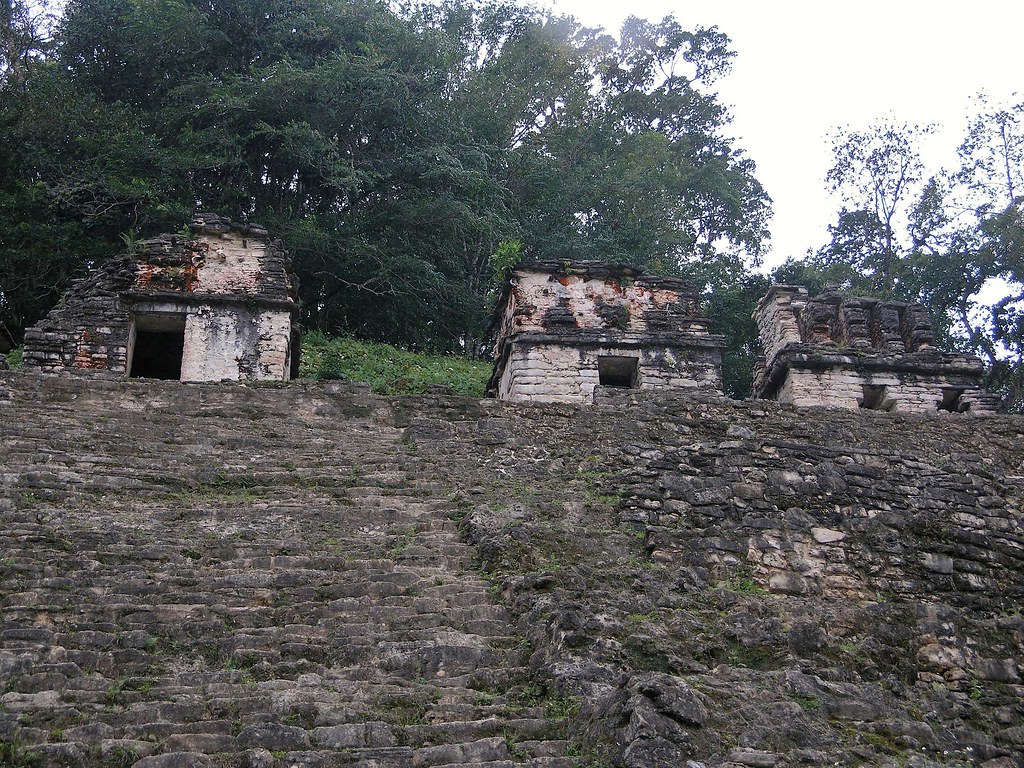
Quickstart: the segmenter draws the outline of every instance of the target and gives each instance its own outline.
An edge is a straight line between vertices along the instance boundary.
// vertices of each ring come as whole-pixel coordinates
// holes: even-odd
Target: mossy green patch
[[[369,384],[375,393],[389,395],[422,394],[431,385],[444,385],[460,395],[482,398],[491,372],[491,364],[451,355],[432,355],[404,350],[390,345],[368,342],[345,337],[329,337],[314,331],[303,338],[300,376],[305,378],[350,380]]]

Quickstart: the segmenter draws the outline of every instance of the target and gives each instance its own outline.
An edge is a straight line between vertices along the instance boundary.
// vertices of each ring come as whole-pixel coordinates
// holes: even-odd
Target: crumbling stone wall
[[[279,240],[271,240],[266,230],[256,225],[242,225],[208,214],[196,218],[186,234],[167,234],[145,241],[72,284],[59,305],[41,322],[26,332],[24,366],[50,372],[71,369],[118,375],[130,374],[138,332],[149,329],[148,323],[180,325],[184,330],[180,379],[186,381],[253,380],[287,380],[293,353],[293,322],[297,314],[296,290],[288,255]]]
[[[753,391],[756,397],[770,398],[800,406],[825,406],[923,413],[939,410],[974,413],[992,411],[996,401],[981,390],[982,364],[977,357],[940,352],[933,346],[934,336],[928,312],[922,305],[891,302],[827,292],[811,299],[803,287],[775,285],[759,303],[754,315],[765,355],[755,366]]]
[[[704,386],[720,390],[722,337],[710,333],[694,288],[684,281],[647,275],[641,269],[587,262],[530,262],[514,270],[496,313],[496,365],[489,389],[498,399],[570,402],[591,402],[601,381],[602,358],[620,358],[620,365],[634,359],[635,373],[627,380],[616,385],[639,389]]]

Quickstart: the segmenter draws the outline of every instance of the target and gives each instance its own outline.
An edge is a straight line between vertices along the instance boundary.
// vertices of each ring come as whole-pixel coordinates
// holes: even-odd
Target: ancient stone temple
[[[995,399],[981,390],[983,366],[977,357],[941,352],[933,346],[934,332],[928,312],[922,305],[846,296],[831,290],[811,298],[804,287],[775,284],[761,300],[754,314],[765,356],[755,365],[753,395],[799,406],[825,406],[922,413],[939,411],[980,413],[994,410]]]
[[[704,386],[720,390],[722,337],[709,332],[709,321],[702,316],[695,288],[683,280],[648,275],[640,268],[591,262],[534,261],[515,268],[498,303],[492,327],[495,338],[495,368],[488,387],[489,394],[501,399],[567,402],[592,402],[599,386],[640,389]]]
[[[272,240],[261,226],[236,224],[225,218],[202,213],[182,234],[166,234],[140,243],[73,284],[55,309],[26,333],[23,366],[48,371],[74,369],[130,376],[188,381],[287,380],[298,363],[296,287],[289,256],[278,240]]]

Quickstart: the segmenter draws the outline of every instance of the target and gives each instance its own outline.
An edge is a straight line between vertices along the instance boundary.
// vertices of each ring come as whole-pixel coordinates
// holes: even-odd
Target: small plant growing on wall
[[[505,281],[507,274],[521,262],[523,257],[523,245],[521,241],[515,240],[508,240],[500,242],[495,252],[490,257],[489,261],[492,271],[492,282],[496,285],[500,285]]]

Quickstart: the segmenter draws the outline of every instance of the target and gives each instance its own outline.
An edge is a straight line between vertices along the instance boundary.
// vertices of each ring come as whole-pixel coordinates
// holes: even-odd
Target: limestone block
[[[938,574],[947,575],[952,574],[954,570],[954,563],[952,558],[946,555],[934,553],[922,553],[922,562],[925,569]]]
[[[841,541],[846,538],[845,532],[825,528],[815,527],[810,530],[815,541],[821,544],[831,544]]]
[[[769,578],[769,592],[776,593],[794,595],[798,595],[805,594],[808,590],[805,578],[796,573],[790,572],[773,573]]]
[[[1016,683],[1020,681],[1020,672],[1017,662],[1013,659],[996,659],[978,658],[975,663],[975,668],[978,678],[1005,683]]]

